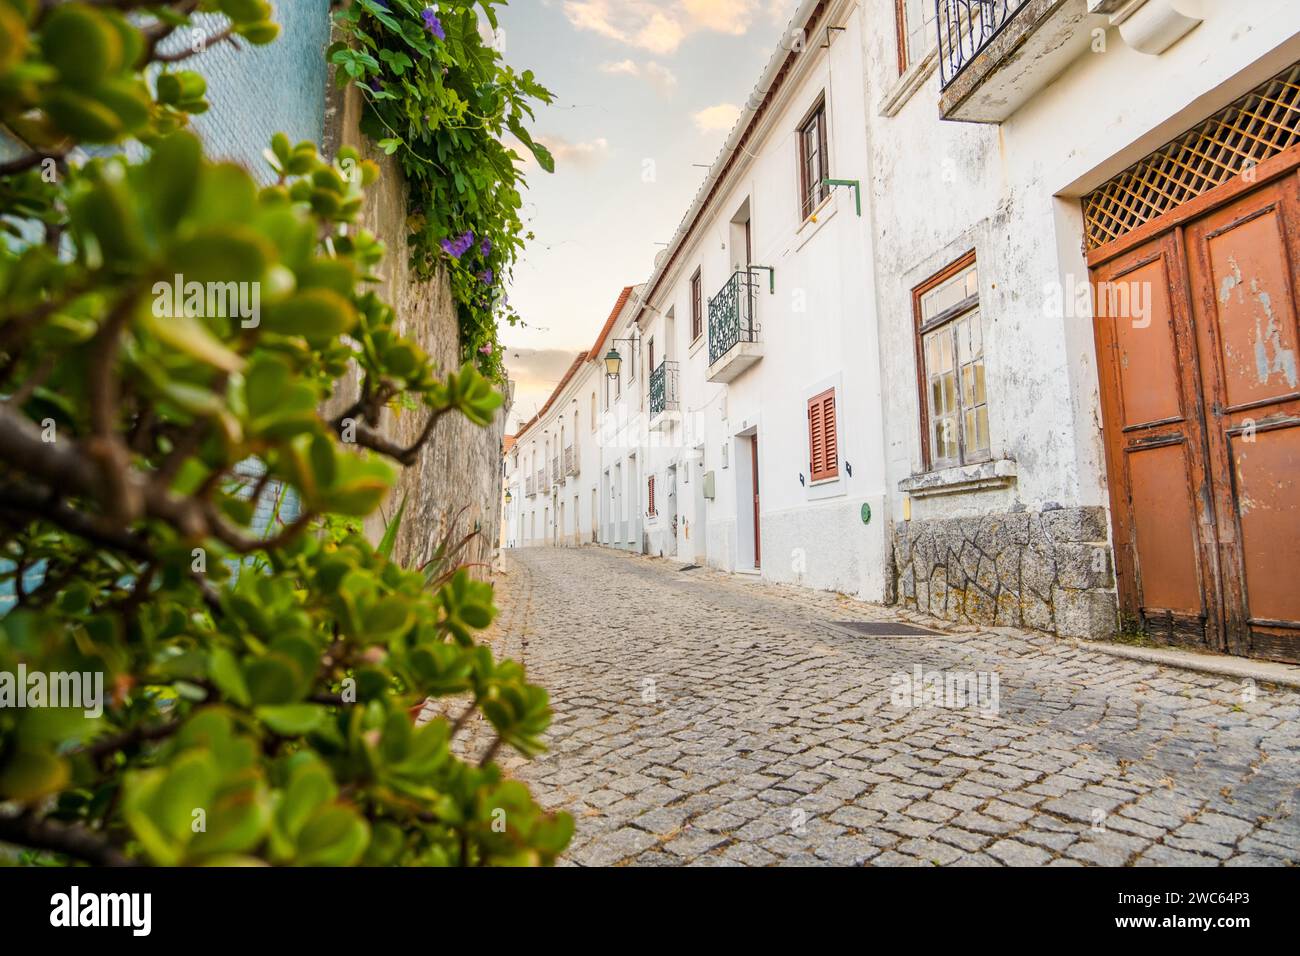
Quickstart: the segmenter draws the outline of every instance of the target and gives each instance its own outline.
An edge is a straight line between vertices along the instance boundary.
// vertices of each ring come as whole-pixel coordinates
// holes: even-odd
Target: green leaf
[[[408,496],[404,494],[402,501],[392,519],[387,522],[384,534],[376,549],[377,553],[386,559],[391,559],[407,504]]]
[[[255,709],[255,715],[276,733],[288,737],[297,737],[305,735],[316,729],[327,716],[324,706],[312,704],[292,704],[288,705],[262,706]]]

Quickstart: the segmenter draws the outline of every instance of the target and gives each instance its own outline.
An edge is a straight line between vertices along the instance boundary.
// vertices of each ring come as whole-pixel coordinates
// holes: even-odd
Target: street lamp
[[[632,361],[636,363],[636,353],[637,339],[630,337],[623,339],[615,339],[611,341],[611,348],[604,358],[608,378],[615,379],[619,377],[622,362],[622,358],[616,347],[619,343],[627,343],[630,351]]]
[[[507,489],[505,493],[504,498],[505,503],[509,504],[512,500],[512,496],[511,492]]]

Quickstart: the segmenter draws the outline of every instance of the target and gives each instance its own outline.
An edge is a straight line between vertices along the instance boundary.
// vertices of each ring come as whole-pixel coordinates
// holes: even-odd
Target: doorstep
[[[1098,651],[1112,656],[1238,679],[1252,679],[1256,681],[1300,689],[1300,666],[1221,654],[1162,647],[1142,647],[1110,642],[1070,639],[1079,648]]]

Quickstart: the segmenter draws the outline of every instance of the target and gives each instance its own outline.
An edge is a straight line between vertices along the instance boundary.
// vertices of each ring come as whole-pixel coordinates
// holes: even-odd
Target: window
[[[592,391],[590,399],[590,424],[591,431],[595,432],[597,425],[597,397],[596,392]]]
[[[655,346],[653,336],[648,341],[648,366],[652,373],[656,367],[655,360]]]
[[[821,202],[829,196],[829,188],[824,181],[829,175],[825,103],[823,98],[817,105],[798,129],[800,182],[802,202],[802,218],[807,219]]]
[[[702,278],[701,272],[698,268],[690,280],[691,308],[691,341],[697,340],[703,333],[704,328],[703,315]]]
[[[900,75],[924,58],[931,47],[937,43],[936,6],[934,0],[896,0],[897,33],[899,69]]]
[[[991,450],[985,382],[982,327],[975,256],[972,252],[917,288],[913,294],[917,341],[923,459],[927,469],[988,460]]]
[[[816,482],[838,477],[838,441],[835,402],[835,390],[831,388],[808,400],[809,446],[809,467],[812,482]]]
[[[655,476],[651,475],[648,479],[648,513],[651,517],[657,515],[655,495]]]

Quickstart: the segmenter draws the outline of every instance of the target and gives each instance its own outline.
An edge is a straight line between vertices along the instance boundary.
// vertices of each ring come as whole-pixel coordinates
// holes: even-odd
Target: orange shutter
[[[651,516],[656,514],[655,499],[655,478],[653,475],[648,478],[648,512]]]
[[[817,481],[838,477],[838,448],[834,390],[829,389],[808,401],[810,466],[811,480]]]

